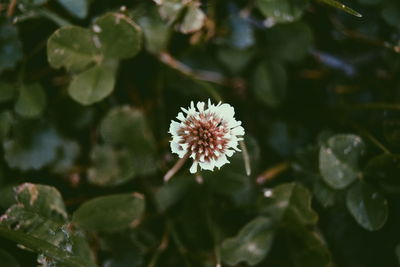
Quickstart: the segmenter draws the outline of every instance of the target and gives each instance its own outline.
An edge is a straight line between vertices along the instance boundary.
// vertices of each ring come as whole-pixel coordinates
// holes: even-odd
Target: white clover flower
[[[193,163],[190,169],[190,173],[197,173],[198,164],[201,169],[213,171],[215,167],[219,168],[230,161],[226,158],[232,156],[235,151],[241,151],[238,147],[238,141],[243,140],[242,136],[246,133],[240,122],[234,118],[234,108],[227,103],[214,105],[208,100],[207,108],[205,102],[198,102],[195,108],[193,101],[188,109],[181,108],[184,113],[179,112],[177,119],[181,122],[171,121],[169,132],[173,136],[170,145],[173,153],[178,154],[179,158],[189,157],[193,159]]]

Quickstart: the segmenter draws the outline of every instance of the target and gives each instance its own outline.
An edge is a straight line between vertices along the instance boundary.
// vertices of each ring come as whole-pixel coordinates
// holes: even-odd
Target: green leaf
[[[141,29],[128,17],[119,13],[109,13],[96,20],[92,27],[95,44],[102,52],[104,57],[119,59],[126,59],[134,56],[141,50]]]
[[[284,260],[289,262],[286,266],[297,266],[301,267],[316,266],[327,266],[330,261],[329,251],[326,246],[317,233],[313,231],[310,227],[316,225],[318,218],[318,214],[311,208],[311,194],[308,189],[301,185],[294,183],[280,185],[271,190],[270,196],[264,199],[262,210],[263,213],[274,222],[274,226],[279,229],[279,234],[275,235],[278,240],[283,234],[283,241],[287,247],[287,253],[291,256]]]
[[[236,265],[242,262],[244,262],[250,265],[255,265],[261,261],[267,255],[271,248],[274,237],[274,225],[270,219],[265,217],[257,217],[242,228],[237,236],[224,240],[221,246],[221,257],[224,262],[230,265]]]
[[[48,0],[21,0],[22,3],[29,5],[39,6],[44,4],[48,2]]]
[[[155,148],[155,141],[149,127],[144,113],[138,110],[136,110],[128,106],[122,106],[110,110],[101,123],[100,131],[103,138],[106,142],[113,145],[126,147],[131,149],[131,150],[141,154],[151,154]]]
[[[358,0],[358,2],[364,5],[374,5],[378,4],[382,2],[382,0]]]
[[[4,112],[0,112],[0,141],[1,141],[8,137],[8,135],[10,131],[13,120],[13,117],[10,111],[2,111]]]
[[[67,11],[78,18],[82,19],[86,17],[88,12],[89,5],[88,0],[82,0],[78,1],[74,0],[57,0]]]
[[[296,227],[287,231],[283,232],[281,236],[277,236],[276,238],[282,238],[285,242],[288,255],[287,259],[289,262],[288,266],[304,267],[317,266],[325,267],[332,266],[330,258],[330,254],[326,244],[318,232],[313,231],[302,225],[297,225]]]
[[[41,85],[37,83],[36,84],[24,85],[19,86],[19,94],[17,102],[15,104],[15,109],[16,113],[23,117],[30,118],[34,118],[40,116],[43,112],[45,108],[46,104],[46,95]]]
[[[319,165],[322,176],[325,182],[334,189],[342,189],[346,187],[356,180],[360,173],[358,162],[365,150],[365,146],[362,140],[359,136],[349,134],[345,135],[336,135],[328,139],[326,143],[321,146],[319,157]]]
[[[113,147],[105,145],[101,146],[95,146],[90,155],[92,161],[92,165],[88,171],[88,179],[90,183],[100,186],[113,186],[122,184],[132,179],[136,173],[135,164],[135,159],[131,152],[125,149],[114,149]]]
[[[83,105],[90,105],[100,101],[106,97],[111,94],[114,89],[116,77],[116,73],[117,63],[115,62],[111,64],[106,64],[96,65],[74,77],[68,88],[68,92],[73,99],[79,103]]]
[[[50,186],[37,184],[25,183],[15,188],[17,202],[23,206],[25,210],[39,215],[48,218],[66,220],[68,216],[66,210],[62,197],[58,190],[55,188]]]
[[[292,22],[300,18],[309,2],[308,0],[256,0],[256,5],[267,19],[267,23],[271,26],[277,23],[283,23]]]
[[[286,96],[287,86],[287,77],[286,70],[280,62],[274,62],[272,61],[268,63],[262,63],[255,69],[252,80],[254,93],[257,98],[269,107],[276,108],[281,105],[284,100]]]
[[[230,164],[228,165],[224,165],[220,170],[212,172],[206,172],[202,173],[204,180],[204,185],[211,191],[215,193],[220,194],[233,200],[236,205],[247,205],[245,204],[253,200],[254,194],[252,181],[246,173],[246,171],[242,153],[236,153],[231,157],[229,158]],[[244,141],[248,152],[250,164],[253,171],[256,171],[261,160],[260,151],[260,146],[256,139],[247,134]]]
[[[14,189],[15,189],[14,185],[0,185],[0,209],[1,209],[5,210],[10,207],[14,204],[16,204],[15,194]]]
[[[301,22],[297,22],[295,23],[281,24],[274,27],[266,31],[265,32],[266,41],[267,45],[267,53],[269,58],[273,58],[277,60],[283,60],[289,62],[294,62],[299,61],[305,57],[308,54],[311,47],[313,38],[311,30],[309,26]]]
[[[396,193],[400,192],[400,181],[399,177],[400,169],[400,155],[384,153],[371,159],[367,164],[365,169],[365,173],[367,177],[374,181],[378,182],[378,183],[382,189],[389,193]]]
[[[318,0],[325,3],[326,4],[339,9],[343,11],[348,13],[357,17],[362,17],[362,15],[356,11],[339,2],[335,0]]]
[[[0,20],[0,73],[7,69],[11,69],[15,67],[17,63],[21,60],[23,56],[22,45],[18,37],[18,31],[15,25],[13,25],[9,19],[2,17]]]
[[[255,54],[253,49],[252,48],[248,49],[241,49],[226,47],[225,47],[218,50],[218,55],[217,53],[218,58],[231,73],[236,74],[237,74],[244,70],[254,56]]]
[[[16,89],[15,86],[9,83],[3,82],[0,81],[0,102],[5,102],[10,100],[14,97]]]
[[[56,161],[52,164],[52,171],[56,172],[57,173],[65,173],[69,171],[73,166],[80,152],[80,147],[78,143],[74,141],[65,139],[60,143],[60,145],[57,152],[57,157]]]
[[[104,186],[112,186],[124,183],[138,175],[143,175],[153,173],[157,167],[155,155],[155,142],[147,123],[146,118],[142,112],[131,108],[127,106],[123,106],[110,110],[101,123],[100,132],[107,145],[94,147],[91,156],[93,165],[89,170],[89,181],[94,184]]]
[[[135,17],[143,32],[145,43],[145,48],[151,53],[158,54],[166,50],[167,47],[170,40],[171,32],[171,27],[162,20],[158,12],[155,8],[144,8],[139,10]]]
[[[180,31],[185,34],[187,34],[195,32],[199,30],[203,27],[205,20],[206,17],[203,11],[194,3],[188,5],[187,10],[185,14],[182,22],[180,26]]]
[[[239,50],[252,50],[253,53],[255,49],[251,49],[254,45],[256,41],[252,23],[251,25],[248,20],[237,13],[232,13],[234,14],[230,14],[228,28],[229,26],[229,33],[227,37],[229,43],[227,44],[232,48]]]
[[[332,206],[335,202],[335,190],[331,188],[322,181],[322,178],[318,176],[314,183],[313,184],[313,193],[316,198],[322,206],[326,208]]]
[[[16,201],[18,202],[8,209],[0,218],[0,235],[17,243],[21,244],[24,248],[32,250],[38,253],[42,253],[44,256],[39,256],[40,261],[55,264],[58,262],[68,266],[94,266],[92,259],[84,252],[85,242],[88,249],[86,240],[79,237],[80,233],[71,231],[67,224],[67,215],[63,201],[59,192],[54,188],[49,186],[25,183],[15,188]]]
[[[400,264],[400,243],[396,245],[395,252],[398,264]]]
[[[36,215],[26,212],[16,206],[5,216],[3,215],[0,220],[0,236],[13,241],[37,253],[42,253],[48,257],[52,258],[68,267],[81,267],[96,266],[91,262],[71,254],[70,250],[71,244],[68,239],[68,232],[66,228],[49,220],[45,220]],[[17,225],[19,229],[13,229],[11,225]]]
[[[318,216],[311,206],[311,194],[308,189],[301,185],[296,183],[292,183],[288,184],[283,184],[273,188],[271,197],[266,199],[268,204],[263,211],[267,213],[274,221],[278,223],[282,221],[286,221],[288,225],[315,225],[318,219]]]
[[[99,197],[91,200],[83,204],[73,215],[73,223],[87,230],[98,231],[104,231],[109,232],[122,230],[136,224],[142,215],[145,209],[145,200],[142,194],[136,193],[131,194],[122,194]]]
[[[392,26],[396,26],[399,25],[400,21],[400,6],[398,2],[396,1],[388,1],[383,7],[381,11],[381,16],[386,22],[388,24]]]
[[[13,168],[17,168],[23,170],[39,169],[47,165],[55,159],[58,146],[59,146],[60,138],[54,129],[37,125],[32,127],[29,123],[29,125],[17,125],[15,132],[19,133],[12,139],[7,139],[3,144],[4,152],[4,156],[9,166]]]
[[[385,223],[387,219],[388,213],[388,206],[387,201],[381,194],[377,192],[369,185],[363,182],[359,182],[350,188],[347,194],[346,203],[347,203],[347,207],[351,214],[360,226],[369,231],[374,231],[382,228]]]
[[[195,184],[195,179],[190,176],[180,176],[178,177],[174,177],[170,182],[165,184],[156,192],[155,197],[156,202],[159,209],[162,212],[166,211],[170,207],[180,200]]]
[[[50,65],[55,68],[65,67],[68,71],[80,71],[86,68],[90,64],[99,60],[97,54],[98,52],[94,42],[93,36],[89,30],[76,26],[66,26],[55,31],[48,40],[47,45],[47,54]]]
[[[184,5],[183,1],[179,0],[163,0],[160,6],[159,7],[159,11],[162,18],[168,21],[169,24],[172,24],[178,17],[180,13],[183,9],[185,5]]]
[[[3,266],[12,267],[20,267],[20,265],[16,259],[11,255],[4,250],[0,249],[0,261]]]

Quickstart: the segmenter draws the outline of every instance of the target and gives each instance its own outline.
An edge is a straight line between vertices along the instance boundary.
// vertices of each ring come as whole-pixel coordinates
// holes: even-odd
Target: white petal
[[[180,146],[177,142],[171,141],[170,144],[171,149],[172,153],[180,154],[178,153],[180,153]]]
[[[225,134],[224,134],[223,138],[226,139],[231,139],[232,137],[232,136],[229,132]]]
[[[201,112],[205,111],[204,110],[205,103],[203,102],[198,102],[197,105],[197,109]]]
[[[197,172],[197,168],[198,162],[197,161],[193,161],[193,163],[191,167],[190,168],[190,173],[196,173]]]
[[[236,138],[232,138],[231,141],[230,139],[227,145],[229,148],[232,148],[236,150],[237,151],[239,151],[238,144],[238,142]]]
[[[224,103],[218,107],[219,113],[219,115],[223,117],[223,118],[232,119],[233,119],[234,115],[235,114],[234,109],[231,105]]]
[[[241,126],[237,126],[239,127],[236,127],[231,130],[231,134],[236,135],[238,135],[243,136],[245,133],[244,128]]]
[[[181,121],[184,121],[186,119],[183,113],[181,112],[179,112],[177,117],[175,117]]]
[[[177,135],[174,135],[172,141],[173,142],[179,143],[182,139],[182,137]]]
[[[215,166],[219,168],[218,169],[222,166],[227,163],[229,163],[229,162],[226,157],[226,155],[222,155],[222,156],[218,158],[215,162]]]
[[[234,118],[229,121],[227,121],[228,125],[229,128],[233,128],[237,127],[241,125],[241,121],[236,121]]]
[[[186,143],[182,143],[184,144],[181,144],[182,149],[186,151],[187,151],[188,147],[188,144]]]
[[[225,154],[229,157],[231,157],[234,153],[236,151],[232,150],[229,150],[229,149],[225,151]]]
[[[187,151],[184,150],[180,150],[179,154],[178,152],[178,157],[181,158],[185,157],[185,156],[187,152]]]
[[[205,170],[211,170],[211,172],[214,168],[215,167],[213,162],[209,161],[210,162],[199,162],[201,168]]]
[[[171,133],[173,135],[178,135],[178,131],[180,128],[180,123],[179,123],[175,121],[171,121],[170,127],[169,129],[169,133]]]

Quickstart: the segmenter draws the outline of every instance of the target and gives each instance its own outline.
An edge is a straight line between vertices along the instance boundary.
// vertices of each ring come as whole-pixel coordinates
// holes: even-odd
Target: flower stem
[[[179,159],[173,167],[165,174],[164,178],[164,182],[168,182],[181,168],[189,157],[190,153],[187,153],[183,158]]]

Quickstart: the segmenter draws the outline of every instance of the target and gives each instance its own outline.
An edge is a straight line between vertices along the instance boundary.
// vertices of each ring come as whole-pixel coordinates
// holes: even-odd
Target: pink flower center
[[[202,160],[209,161],[212,159],[216,160],[219,156],[225,152],[229,140],[223,136],[230,131],[229,130],[227,123],[213,113],[203,114],[205,113],[200,113],[198,118],[191,116],[186,119],[185,126],[179,129],[178,134],[182,137],[181,144],[188,144],[188,153],[194,153],[196,161]]]

